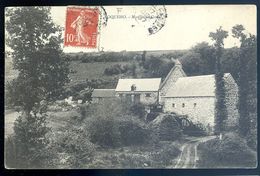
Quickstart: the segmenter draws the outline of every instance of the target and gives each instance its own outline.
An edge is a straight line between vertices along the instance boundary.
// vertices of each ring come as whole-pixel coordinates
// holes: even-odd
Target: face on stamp
[[[64,44],[64,46],[87,47],[85,48],[96,48],[97,44],[98,25],[99,13],[98,9],[85,8],[81,7],[68,7],[67,10],[65,29]]]

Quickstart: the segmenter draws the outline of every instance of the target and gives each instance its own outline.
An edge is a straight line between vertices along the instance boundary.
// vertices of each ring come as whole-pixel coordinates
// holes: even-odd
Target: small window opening
[[[185,107],[185,103],[182,103],[182,107],[184,108]]]
[[[174,104],[173,102],[172,107],[175,107],[175,103]]]
[[[147,93],[146,92],[145,97],[151,97],[151,93]]]

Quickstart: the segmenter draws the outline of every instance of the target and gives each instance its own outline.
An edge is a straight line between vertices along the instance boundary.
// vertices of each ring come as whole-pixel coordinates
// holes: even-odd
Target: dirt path
[[[215,136],[209,136],[205,137],[202,137],[191,140],[187,142],[182,146],[181,151],[182,151],[178,159],[177,160],[176,165],[173,167],[176,168],[196,168],[196,162],[198,159],[197,152],[197,148],[200,143],[205,142],[211,139],[215,138]]]

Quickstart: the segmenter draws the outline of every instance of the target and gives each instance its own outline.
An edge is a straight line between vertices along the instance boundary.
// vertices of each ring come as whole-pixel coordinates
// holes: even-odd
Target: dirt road
[[[182,146],[181,151],[182,151],[176,163],[175,168],[196,168],[196,161],[198,160],[197,149],[198,145],[203,142],[205,142],[211,139],[215,138],[215,136],[208,136],[206,137],[202,137],[191,140],[187,142]]]

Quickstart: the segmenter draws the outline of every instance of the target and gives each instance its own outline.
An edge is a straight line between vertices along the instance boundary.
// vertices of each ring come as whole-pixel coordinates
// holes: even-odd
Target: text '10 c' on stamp
[[[96,48],[97,46],[98,24],[99,15],[99,11],[97,8],[93,9],[94,8],[74,7],[67,7],[66,18],[65,31],[64,42],[64,46],[80,47],[91,48]]]

